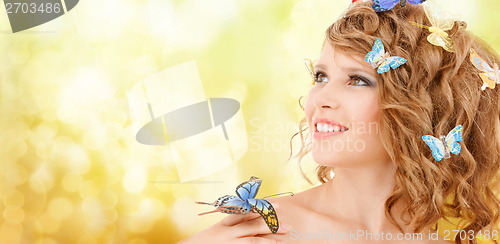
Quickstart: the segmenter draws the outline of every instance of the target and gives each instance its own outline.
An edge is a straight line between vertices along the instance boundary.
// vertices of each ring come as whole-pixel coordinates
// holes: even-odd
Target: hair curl
[[[381,113],[379,122],[381,138],[390,157],[396,166],[396,185],[392,193],[385,202],[385,212],[390,221],[403,232],[402,228],[397,224],[391,210],[397,201],[408,202],[402,214],[410,219],[405,222],[412,231],[421,232],[424,228],[436,226],[438,219],[449,217],[458,217],[467,222],[463,230],[477,232],[489,228],[497,228],[499,218],[500,202],[498,198],[498,184],[500,161],[500,88],[481,90],[482,81],[479,75],[480,71],[470,63],[469,50],[472,48],[490,64],[500,63],[500,59],[494,50],[477,37],[465,30],[465,22],[457,21],[454,28],[449,31],[456,51],[452,53],[432,44],[427,41],[429,30],[412,25],[409,21],[431,26],[422,6],[409,4],[405,7],[396,6],[392,11],[375,13],[370,2],[355,4],[338,20],[327,29],[325,43],[341,49],[355,56],[364,57],[371,49],[375,39],[380,38],[391,55],[406,58],[407,62],[398,68],[382,74],[378,77],[378,91]],[[463,140],[460,154],[437,162],[422,139],[423,135],[445,135],[458,124],[463,124]],[[308,129],[305,117],[299,124],[299,132],[292,136],[291,143],[295,136],[300,135],[302,146],[295,156],[299,161],[311,151],[310,133],[303,135]],[[319,181],[324,184],[332,179],[333,167],[317,166],[316,172]],[[458,235],[455,243],[462,243]],[[302,175],[310,182],[301,169]],[[467,243],[476,243],[475,239]]]

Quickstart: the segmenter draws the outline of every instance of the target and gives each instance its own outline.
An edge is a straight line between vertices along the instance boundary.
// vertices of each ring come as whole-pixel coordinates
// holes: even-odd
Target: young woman
[[[275,207],[281,226],[276,234],[272,234],[261,217],[256,213],[241,215],[230,215],[218,223],[186,239],[180,243],[276,243],[280,241],[288,243],[343,243],[390,240],[417,243],[438,242],[475,243],[478,236],[491,242],[498,239],[499,200],[497,191],[500,157],[500,90],[493,85],[498,81],[498,56],[484,43],[466,31],[464,22],[452,21],[452,27],[442,30],[431,28],[436,21],[429,18],[422,5],[397,6],[387,11],[375,12],[371,1],[353,4],[344,15],[328,28],[320,56],[313,66],[313,84],[303,106],[305,115],[298,134],[302,139],[302,147],[297,155],[299,159],[309,152],[318,165],[317,175],[321,185],[294,195],[268,199]],[[463,221],[456,228],[444,230],[440,223],[447,218],[458,218]],[[493,84],[485,86],[488,76],[493,80]],[[483,71],[486,64],[493,68]],[[384,49],[378,54],[382,44]]]

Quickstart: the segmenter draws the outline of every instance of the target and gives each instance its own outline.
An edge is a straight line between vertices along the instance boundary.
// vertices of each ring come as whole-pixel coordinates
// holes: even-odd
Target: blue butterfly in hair
[[[431,148],[433,157],[439,162],[442,158],[450,158],[450,152],[456,155],[460,153],[461,149],[461,145],[457,142],[462,140],[462,136],[463,126],[459,125],[453,129],[449,132],[447,136],[440,136],[440,139],[439,139],[430,135],[421,136],[426,144]]]
[[[249,180],[242,183],[236,188],[236,192],[237,196],[231,195],[226,195],[217,199],[214,203],[196,202],[198,204],[206,204],[218,208],[212,211],[199,214],[200,215],[217,212],[221,212],[229,214],[245,214],[251,212],[257,212],[261,215],[273,234],[278,231],[279,225],[277,215],[275,210],[270,202],[264,199],[256,199],[255,197],[260,187],[262,180],[257,177],[252,176]]]
[[[371,64],[374,69],[378,67],[377,72],[380,73],[384,73],[388,71],[392,68],[394,69],[405,63],[407,60],[404,58],[397,56],[389,56],[389,53],[385,52],[384,45],[380,39],[376,39],[373,46],[371,51],[365,56],[365,61]]]
[[[387,11],[393,8],[398,4],[396,3],[400,3],[401,7],[405,7],[407,2],[409,2],[414,5],[420,4],[426,1],[427,0],[374,0],[372,7],[376,12],[380,12]]]

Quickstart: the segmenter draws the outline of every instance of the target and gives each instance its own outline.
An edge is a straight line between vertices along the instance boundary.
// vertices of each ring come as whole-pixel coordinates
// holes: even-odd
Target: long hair
[[[498,55],[485,43],[467,31],[463,22],[456,21],[453,29],[448,32],[454,43],[455,52],[449,52],[428,42],[429,30],[413,25],[408,21],[431,26],[422,6],[408,4],[404,7],[397,6],[390,11],[376,13],[371,7],[371,2],[354,4],[344,15],[327,29],[325,45],[330,45],[354,56],[363,57],[371,50],[374,42],[377,38],[381,39],[387,51],[393,56],[399,56],[408,59],[406,63],[398,68],[379,75],[377,89],[381,111],[379,126],[381,139],[388,154],[396,166],[395,187],[392,193],[385,202],[385,213],[389,220],[403,232],[402,228],[397,224],[391,211],[396,202],[401,201],[407,203],[403,211],[404,221],[413,232],[419,232],[428,227],[435,228],[439,219],[449,217],[458,217],[467,223],[462,230],[478,232],[483,229],[496,227],[499,220],[500,202],[498,198],[498,183],[500,160],[500,88],[481,90],[483,82],[479,76],[481,72],[470,62],[469,55],[471,47],[491,65],[500,63]],[[432,156],[431,151],[422,139],[422,135],[446,135],[458,124],[463,125],[463,136],[460,154],[438,162]],[[296,156],[300,164],[301,159],[311,151],[311,143],[305,118],[299,123],[299,131],[293,137],[300,135],[302,145]],[[324,184],[332,179],[333,167],[317,166],[316,172],[319,181]],[[461,243],[458,234],[455,243]],[[477,243],[474,239],[467,243]]]

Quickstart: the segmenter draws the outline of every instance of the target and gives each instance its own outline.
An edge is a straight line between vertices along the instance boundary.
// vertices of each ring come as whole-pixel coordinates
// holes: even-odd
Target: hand
[[[221,244],[229,243],[240,244],[250,243],[255,244],[279,244],[286,243],[275,240],[257,236],[262,235],[272,234],[262,217],[257,213],[250,212],[246,214],[231,214],[215,224],[177,243],[178,244],[216,243]],[[280,225],[278,232],[274,235],[282,235],[288,232],[291,228],[283,223],[279,223]],[[278,208],[277,204],[273,203],[274,208]]]

